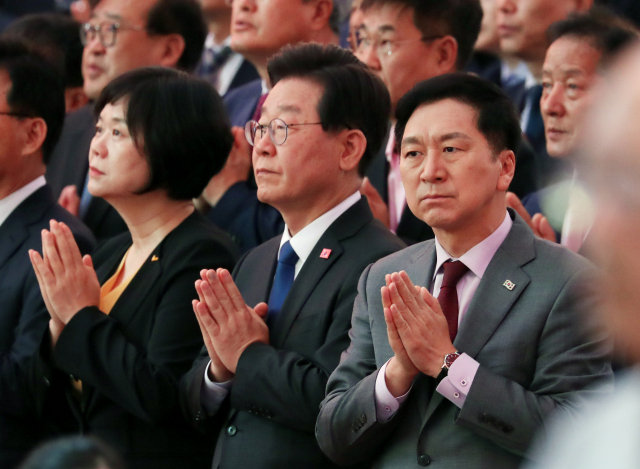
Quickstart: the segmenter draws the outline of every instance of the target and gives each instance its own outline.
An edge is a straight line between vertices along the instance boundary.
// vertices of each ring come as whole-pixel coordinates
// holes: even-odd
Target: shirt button
[[[461,395],[457,392],[453,392],[455,393],[453,394],[455,398],[459,398],[460,396]]]
[[[384,409],[386,412],[390,412],[391,410],[392,409],[388,406],[385,406]]]
[[[237,433],[237,429],[236,427],[232,425],[227,428],[227,433],[229,436],[233,436]]]
[[[467,380],[465,379],[463,379],[460,384],[463,386],[466,386],[467,384]]]

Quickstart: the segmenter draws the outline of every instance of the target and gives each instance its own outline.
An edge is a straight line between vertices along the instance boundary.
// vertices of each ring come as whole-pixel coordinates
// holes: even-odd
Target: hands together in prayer
[[[89,306],[99,306],[100,298],[100,285],[95,272],[90,255],[82,256],[75,240],[68,226],[51,219],[50,230],[42,230],[42,257],[36,250],[30,250],[29,254],[40,288],[45,304],[51,316],[50,329],[53,345],[66,325],[81,308]]]
[[[255,342],[269,343],[269,331],[264,319],[267,314],[268,308],[266,303],[260,303],[254,308],[250,308],[244,301],[228,270],[224,269],[201,271],[201,280],[197,280],[195,286],[200,300],[193,300],[193,308],[199,323],[207,350],[211,359],[209,374],[213,381],[218,382],[228,381],[235,374],[238,361],[245,348]]]
[[[429,376],[437,377],[441,370],[444,356],[456,351],[450,339],[447,321],[436,298],[433,297],[425,287],[414,286],[405,271],[386,275],[386,286],[381,288],[382,300],[389,342],[395,355],[387,365],[385,377],[388,389],[396,397],[405,393],[410,387],[415,376],[421,372]]]

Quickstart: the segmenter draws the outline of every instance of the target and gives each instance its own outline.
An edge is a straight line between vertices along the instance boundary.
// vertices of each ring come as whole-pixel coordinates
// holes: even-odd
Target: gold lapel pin
[[[151,261],[154,262],[159,260],[159,258],[155,255],[153,255]]]

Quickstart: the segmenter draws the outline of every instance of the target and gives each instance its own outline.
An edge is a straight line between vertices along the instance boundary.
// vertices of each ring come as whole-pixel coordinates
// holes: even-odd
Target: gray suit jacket
[[[331,459],[343,465],[373,459],[374,467],[405,468],[425,466],[432,462],[443,468],[514,468],[520,465],[534,435],[542,426],[547,416],[554,411],[570,414],[576,411],[587,397],[604,392],[585,389],[597,381],[612,380],[608,345],[585,313],[592,305],[594,298],[584,290],[575,292],[593,279],[593,269],[588,261],[557,245],[536,238],[521,218],[510,211],[515,224],[491,261],[461,324],[454,346],[481,364],[461,410],[434,390],[440,380],[420,374],[415,380],[408,397],[393,418],[384,423],[377,422],[374,390],[377,371],[393,354],[388,342],[380,291],[386,273],[405,270],[416,285],[429,286],[435,269],[436,254],[433,240],[418,244],[385,258],[366,269],[361,277],[352,320],[351,344],[328,383],[327,392],[318,420],[316,432],[320,446]],[[512,291],[502,285],[507,279],[516,284]]]

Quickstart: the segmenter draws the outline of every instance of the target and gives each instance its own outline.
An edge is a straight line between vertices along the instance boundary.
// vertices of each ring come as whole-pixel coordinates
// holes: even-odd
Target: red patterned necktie
[[[447,320],[451,342],[453,342],[456,336],[458,328],[458,324],[459,308],[457,290],[457,284],[464,274],[470,269],[460,261],[449,261],[443,263],[444,275],[441,288],[438,297],[438,301]]]

